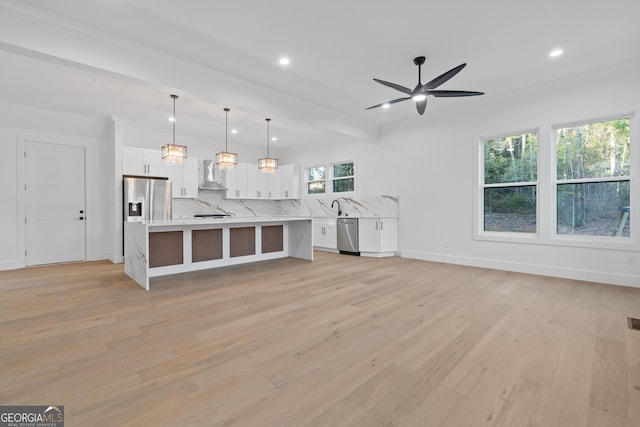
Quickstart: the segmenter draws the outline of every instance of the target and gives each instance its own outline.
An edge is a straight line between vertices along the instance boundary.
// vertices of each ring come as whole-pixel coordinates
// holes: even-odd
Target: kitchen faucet
[[[341,205],[340,207],[340,202],[337,200],[333,200],[331,206],[331,208],[333,208],[335,203],[339,204],[338,205],[338,216],[341,216],[342,214]]]

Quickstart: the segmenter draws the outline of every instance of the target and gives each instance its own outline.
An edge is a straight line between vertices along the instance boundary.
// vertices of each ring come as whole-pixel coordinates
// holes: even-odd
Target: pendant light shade
[[[224,169],[233,169],[238,162],[238,157],[237,153],[228,152],[228,112],[231,110],[228,108],[224,108],[225,114],[225,150],[216,154],[216,164],[219,168]]]
[[[269,157],[269,145],[270,141],[269,132],[269,124],[271,120],[270,118],[266,118],[267,126],[267,157],[258,160],[258,167],[262,172],[271,174],[275,172],[278,168],[278,159]]]
[[[167,144],[162,147],[162,158],[166,163],[171,165],[176,164],[182,164],[183,160],[187,157],[187,147],[178,145],[175,144],[175,121],[176,123],[175,114],[175,100],[179,97],[173,94],[169,96],[173,99],[173,114],[172,118],[173,126],[173,144]]]

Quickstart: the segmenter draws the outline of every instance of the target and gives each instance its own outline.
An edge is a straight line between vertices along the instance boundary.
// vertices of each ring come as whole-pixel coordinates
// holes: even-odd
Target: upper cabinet
[[[162,160],[160,150],[145,149],[130,147],[123,147],[123,175],[132,175],[156,177],[166,177],[168,176],[166,163]]]
[[[228,188],[226,195],[226,199],[262,199],[266,200],[295,199],[300,197],[299,168],[295,165],[287,165],[281,166],[272,174],[267,174],[262,172],[258,169],[257,164],[238,163],[233,170],[223,170],[217,171],[216,175],[221,177],[222,183]]]
[[[224,186],[227,187],[226,196],[227,199],[247,199],[248,195],[247,178],[248,164],[244,163],[238,163],[234,168],[229,170],[227,169],[217,171],[216,176],[221,176],[221,179]]]
[[[179,165],[166,165],[169,179],[172,184],[172,198],[198,198],[198,158],[189,157],[183,161],[183,163]]]
[[[280,176],[279,175],[280,185],[280,194],[278,198],[283,199],[296,199],[300,198],[300,169],[299,165],[287,164],[279,168]]]
[[[256,164],[249,164],[248,167],[247,179],[248,191],[248,198],[253,199],[270,199],[269,192],[270,187],[269,184],[269,177],[272,175],[265,174],[259,170]]]

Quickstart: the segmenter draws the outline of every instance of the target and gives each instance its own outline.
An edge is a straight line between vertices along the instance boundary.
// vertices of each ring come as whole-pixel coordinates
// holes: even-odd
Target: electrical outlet
[[[636,256],[634,255],[627,255],[626,258],[626,264],[629,265],[636,265]]]

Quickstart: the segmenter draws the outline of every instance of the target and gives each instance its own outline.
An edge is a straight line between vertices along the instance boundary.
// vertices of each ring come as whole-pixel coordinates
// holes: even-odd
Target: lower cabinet
[[[337,221],[333,218],[313,218],[313,246],[322,249],[326,249],[337,250]]]
[[[397,218],[380,218],[376,219],[370,218],[360,218],[358,226],[359,242],[359,250],[362,256],[371,256],[375,257],[394,256],[397,249]]]

